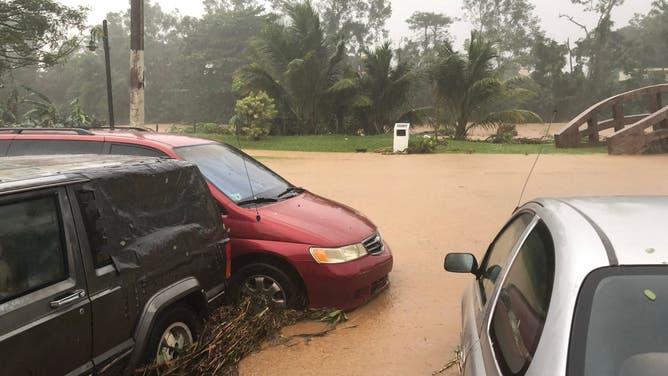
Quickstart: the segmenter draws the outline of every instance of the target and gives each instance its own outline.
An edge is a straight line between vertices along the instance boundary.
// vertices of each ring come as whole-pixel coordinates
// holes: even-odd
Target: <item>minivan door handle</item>
[[[73,292],[73,293],[62,298],[61,299],[50,302],[50,307],[56,309],[54,308],[59,308],[72,303],[86,296],[86,294],[84,290],[77,290]]]

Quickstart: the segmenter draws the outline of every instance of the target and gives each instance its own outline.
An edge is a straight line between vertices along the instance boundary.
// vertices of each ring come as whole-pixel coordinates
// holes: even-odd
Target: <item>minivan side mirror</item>
[[[479,266],[475,256],[469,253],[451,253],[446,256],[444,263],[444,267],[446,271],[457,273],[468,273],[477,274]]]

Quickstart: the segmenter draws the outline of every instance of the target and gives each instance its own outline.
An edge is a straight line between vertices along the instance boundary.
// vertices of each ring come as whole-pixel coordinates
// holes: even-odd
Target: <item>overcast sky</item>
[[[391,0],[394,14],[388,24],[391,39],[396,43],[404,36],[410,36],[405,20],[415,11],[425,11],[442,13],[448,16],[463,19],[452,26],[451,31],[456,39],[458,47],[462,44],[466,37],[470,34],[471,24],[466,22],[464,13],[462,9],[462,0]],[[571,4],[570,0],[530,0],[536,7],[535,12],[542,21],[542,27],[550,37],[564,43],[568,38],[576,40],[584,35],[580,29],[563,18],[559,18],[559,14],[567,14],[575,17],[579,22],[590,26],[596,23],[596,15],[582,12],[582,7]],[[90,8],[89,23],[101,23],[106,13],[120,11],[129,8],[129,2],[122,0],[58,0],[63,3],[70,5],[83,5]],[[617,27],[625,26],[635,13],[646,14],[651,7],[652,0],[626,0],[625,4],[615,9],[613,15],[613,20]],[[200,1],[194,0],[154,0],[165,10],[179,9],[182,14],[196,16],[201,15],[203,7]]]

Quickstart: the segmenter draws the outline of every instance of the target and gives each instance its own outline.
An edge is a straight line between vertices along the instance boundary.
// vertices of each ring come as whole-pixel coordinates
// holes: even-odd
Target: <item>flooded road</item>
[[[309,340],[301,338],[266,345],[264,350],[249,357],[241,363],[240,375],[430,375],[450,361],[459,342],[461,292],[472,280],[472,276],[449,274],[443,270],[443,258],[448,251],[470,251],[481,257],[497,232],[515,209],[523,183],[535,157],[522,155],[419,155],[385,156],[374,154],[347,154],[249,151],[256,157],[294,184],[353,207],[364,213],[377,225],[392,249],[395,259],[390,288],[371,302],[349,314],[350,320],[326,336]],[[548,155],[542,157],[528,186],[523,202],[538,196],[555,196],[629,194],[668,194],[668,156],[614,157],[603,155]],[[301,323],[283,331],[284,338],[299,333],[312,333],[323,329],[319,323]]]

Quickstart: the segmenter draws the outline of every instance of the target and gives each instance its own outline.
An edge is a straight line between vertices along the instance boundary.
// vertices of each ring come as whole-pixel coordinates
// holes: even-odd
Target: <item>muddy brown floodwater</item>
[[[350,320],[325,337],[266,345],[264,349],[241,362],[240,375],[430,375],[451,360],[459,341],[460,323],[460,295],[472,277],[446,273],[443,269],[443,256],[450,251],[471,251],[480,256],[516,206],[523,182],[536,156],[514,155],[414,155],[386,156],[375,154],[348,154],[251,151],[253,155],[293,183],[358,209],[374,221],[393,250],[395,262],[389,289],[371,302],[349,314]],[[606,195],[617,194],[668,194],[668,156],[616,157],[604,155],[543,155],[530,181],[523,201],[540,196]],[[321,330],[317,323],[300,323],[284,331],[284,336]]]

